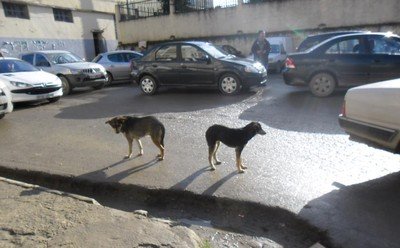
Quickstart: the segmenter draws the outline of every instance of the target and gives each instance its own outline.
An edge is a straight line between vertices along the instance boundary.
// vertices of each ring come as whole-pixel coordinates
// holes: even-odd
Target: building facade
[[[9,56],[18,57],[20,53],[39,50],[67,50],[72,52],[90,61],[98,53],[110,50],[115,50],[118,45],[115,22],[115,0],[20,0],[16,1],[12,0],[2,0],[0,6],[0,48],[3,54]]]

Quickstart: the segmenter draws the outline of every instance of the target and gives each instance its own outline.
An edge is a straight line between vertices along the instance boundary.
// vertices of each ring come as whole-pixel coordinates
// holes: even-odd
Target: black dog
[[[257,134],[265,135],[266,133],[258,122],[252,122],[241,129],[234,129],[230,128],[220,125],[214,125],[208,128],[206,132],[206,138],[209,149],[209,162],[212,169],[213,170],[217,169],[216,168],[213,162],[213,158],[216,164],[220,164],[216,156],[217,151],[221,142],[230,147],[235,148],[236,154],[236,162],[237,168],[239,173],[243,173],[247,167],[242,164],[241,153],[247,143],[251,139]]]

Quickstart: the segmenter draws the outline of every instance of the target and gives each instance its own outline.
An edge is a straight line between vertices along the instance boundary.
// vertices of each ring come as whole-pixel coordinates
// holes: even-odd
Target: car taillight
[[[345,108],[346,103],[345,105],[346,102],[344,100],[341,111],[341,114],[344,118],[346,115],[346,106]]]
[[[295,64],[293,59],[289,58],[288,57],[285,61],[285,66],[286,68],[290,68],[292,69],[296,68]]]

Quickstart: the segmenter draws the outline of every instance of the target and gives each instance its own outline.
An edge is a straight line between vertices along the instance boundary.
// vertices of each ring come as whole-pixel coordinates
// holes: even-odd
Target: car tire
[[[109,72],[107,72],[107,76],[108,80],[106,81],[105,86],[110,86],[112,83],[114,79],[113,78],[112,74]]]
[[[219,82],[218,86],[221,93],[225,95],[234,95],[238,93],[241,89],[241,83],[238,77],[235,75],[231,73],[227,73],[227,74],[222,75],[219,81]]]
[[[3,114],[0,114],[0,119],[4,118],[5,117],[5,113],[1,113]]]
[[[61,97],[59,95],[58,97],[48,98],[47,100],[51,103],[53,103],[59,101]]]
[[[147,95],[153,95],[156,93],[158,85],[157,84],[156,80],[151,76],[145,76],[141,78],[139,82],[139,85],[143,93],[144,93]]]
[[[105,85],[105,83],[101,83],[101,84],[94,86],[93,85],[93,89],[97,90],[102,89]]]
[[[64,76],[60,75],[59,77],[62,83],[62,87],[63,95],[69,95],[71,92],[72,88],[70,83],[68,79]]]
[[[335,79],[332,75],[328,73],[323,72],[315,75],[311,78],[309,85],[310,91],[311,91],[313,95],[320,97],[326,97],[332,94],[334,91],[336,87],[336,81]]]

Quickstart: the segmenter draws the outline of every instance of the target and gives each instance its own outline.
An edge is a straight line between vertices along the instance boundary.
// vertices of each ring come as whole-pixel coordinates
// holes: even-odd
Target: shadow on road
[[[234,96],[223,96],[217,90],[197,89],[170,89],[166,90],[162,89],[154,96],[147,96],[140,92],[138,87],[131,85],[123,85],[106,88],[91,94],[87,96],[94,98],[99,98],[88,103],[75,104],[61,109],[60,113],[56,115],[56,118],[67,119],[90,119],[103,118],[120,115],[138,114],[147,115],[158,113],[166,113],[187,112],[213,108],[224,106],[240,102],[254,95],[254,92],[247,92]],[[83,101],[87,94],[74,94],[65,98],[64,100],[73,102],[75,100]]]
[[[311,201],[300,211],[299,216],[307,220],[312,220],[311,223],[323,229],[327,229],[330,235],[342,241],[343,247],[397,247],[400,243],[400,236],[397,234],[400,229],[400,197],[400,173],[398,172],[384,177],[347,187],[336,182],[334,186],[340,185],[338,190],[333,191],[321,197]]]
[[[260,102],[255,106],[244,111],[240,116],[241,119],[252,121],[259,121],[271,127],[282,130],[312,133],[339,134],[345,133],[341,129],[338,123],[338,118],[346,91],[341,91],[335,92],[332,96],[324,98],[313,97],[307,89],[300,89],[293,88],[293,91],[283,93],[273,98],[268,99],[268,95],[264,95],[265,100]]]

